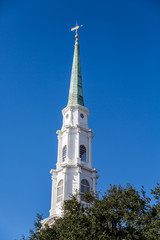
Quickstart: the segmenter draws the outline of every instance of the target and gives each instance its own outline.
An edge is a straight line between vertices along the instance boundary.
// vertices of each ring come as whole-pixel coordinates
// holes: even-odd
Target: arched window
[[[84,145],[80,145],[80,157],[81,161],[86,161],[86,147]]]
[[[62,158],[63,162],[66,160],[67,148],[66,144],[63,148],[63,157]]]
[[[61,202],[63,199],[63,180],[60,180],[57,186],[57,203]]]
[[[84,201],[84,194],[89,192],[90,191],[90,187],[89,182],[85,179],[84,178],[81,182],[81,192],[80,190],[81,194],[81,200]]]

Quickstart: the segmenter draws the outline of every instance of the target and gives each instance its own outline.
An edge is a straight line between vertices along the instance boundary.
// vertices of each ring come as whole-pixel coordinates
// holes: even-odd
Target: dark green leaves
[[[50,227],[46,226],[45,230],[41,228],[40,222],[42,218],[39,214],[37,220],[35,223],[35,230],[30,232],[29,240],[105,240],[160,240],[160,187],[159,183],[151,193],[155,200],[153,206],[149,197],[147,197],[143,186],[141,189],[140,193],[131,185],[128,184],[126,187],[111,185],[109,189],[100,197],[91,193],[87,193],[85,197],[86,204],[85,205],[79,202],[79,195],[72,196],[72,199],[64,202],[63,208],[64,216],[55,220],[54,224]]]

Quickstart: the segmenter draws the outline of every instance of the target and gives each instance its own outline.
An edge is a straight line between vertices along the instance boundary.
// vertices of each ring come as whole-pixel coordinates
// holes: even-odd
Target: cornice
[[[76,126],[69,125],[65,125],[62,130],[57,130],[56,134],[61,134],[65,132],[69,129],[76,129],[74,130],[78,129],[82,130],[87,133],[91,133],[91,135],[94,131],[92,129],[88,129],[84,128],[80,125],[77,124]]]
[[[84,111],[87,115],[88,117],[89,115],[89,110],[85,107],[78,104],[74,105],[67,105],[62,111],[63,116],[68,110],[80,110]]]
[[[80,163],[74,164],[62,163],[61,166],[61,168],[55,170],[51,169],[50,173],[53,175],[64,170],[64,168],[78,168],[80,167],[84,170],[88,170],[86,171],[98,173],[98,170],[95,168],[91,168],[87,167]]]

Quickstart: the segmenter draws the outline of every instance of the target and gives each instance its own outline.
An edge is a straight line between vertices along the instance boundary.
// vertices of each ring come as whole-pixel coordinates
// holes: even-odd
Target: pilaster
[[[54,215],[56,213],[55,209],[56,203],[56,187],[57,181],[55,169],[54,171],[53,169],[49,172],[53,175],[51,176],[52,182],[52,188],[51,203],[51,208],[49,212],[50,212],[50,216]]]
[[[77,163],[80,163],[80,159],[79,155],[80,149],[80,130],[81,129],[77,128],[77,138],[76,151],[76,155]]]
[[[70,130],[69,127],[66,131],[67,135],[67,161],[69,161],[70,157]]]
[[[68,193],[67,189],[68,191],[67,180],[67,170],[66,166],[63,170],[63,180],[64,184],[63,193],[63,197],[64,199],[62,200],[67,200],[68,196],[67,191]]]
[[[78,180],[77,185],[77,189],[80,193],[80,188],[81,178],[81,174],[82,172],[81,167],[78,167]]]
[[[58,151],[57,162],[57,166],[58,168],[62,160],[62,135],[59,130],[58,132],[57,130],[58,137],[57,135],[58,141]]]
[[[89,165],[91,168],[92,164],[92,137],[93,137],[91,133],[89,133]]]

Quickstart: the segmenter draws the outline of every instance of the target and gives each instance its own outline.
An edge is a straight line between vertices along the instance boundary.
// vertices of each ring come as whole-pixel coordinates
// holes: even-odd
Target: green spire
[[[70,86],[69,92],[68,105],[74,105],[78,104],[84,106],[83,94],[82,85],[81,67],[80,60],[80,56],[79,43],[78,39],[79,37],[77,31],[76,32],[76,38],[74,52],[71,77]]]

